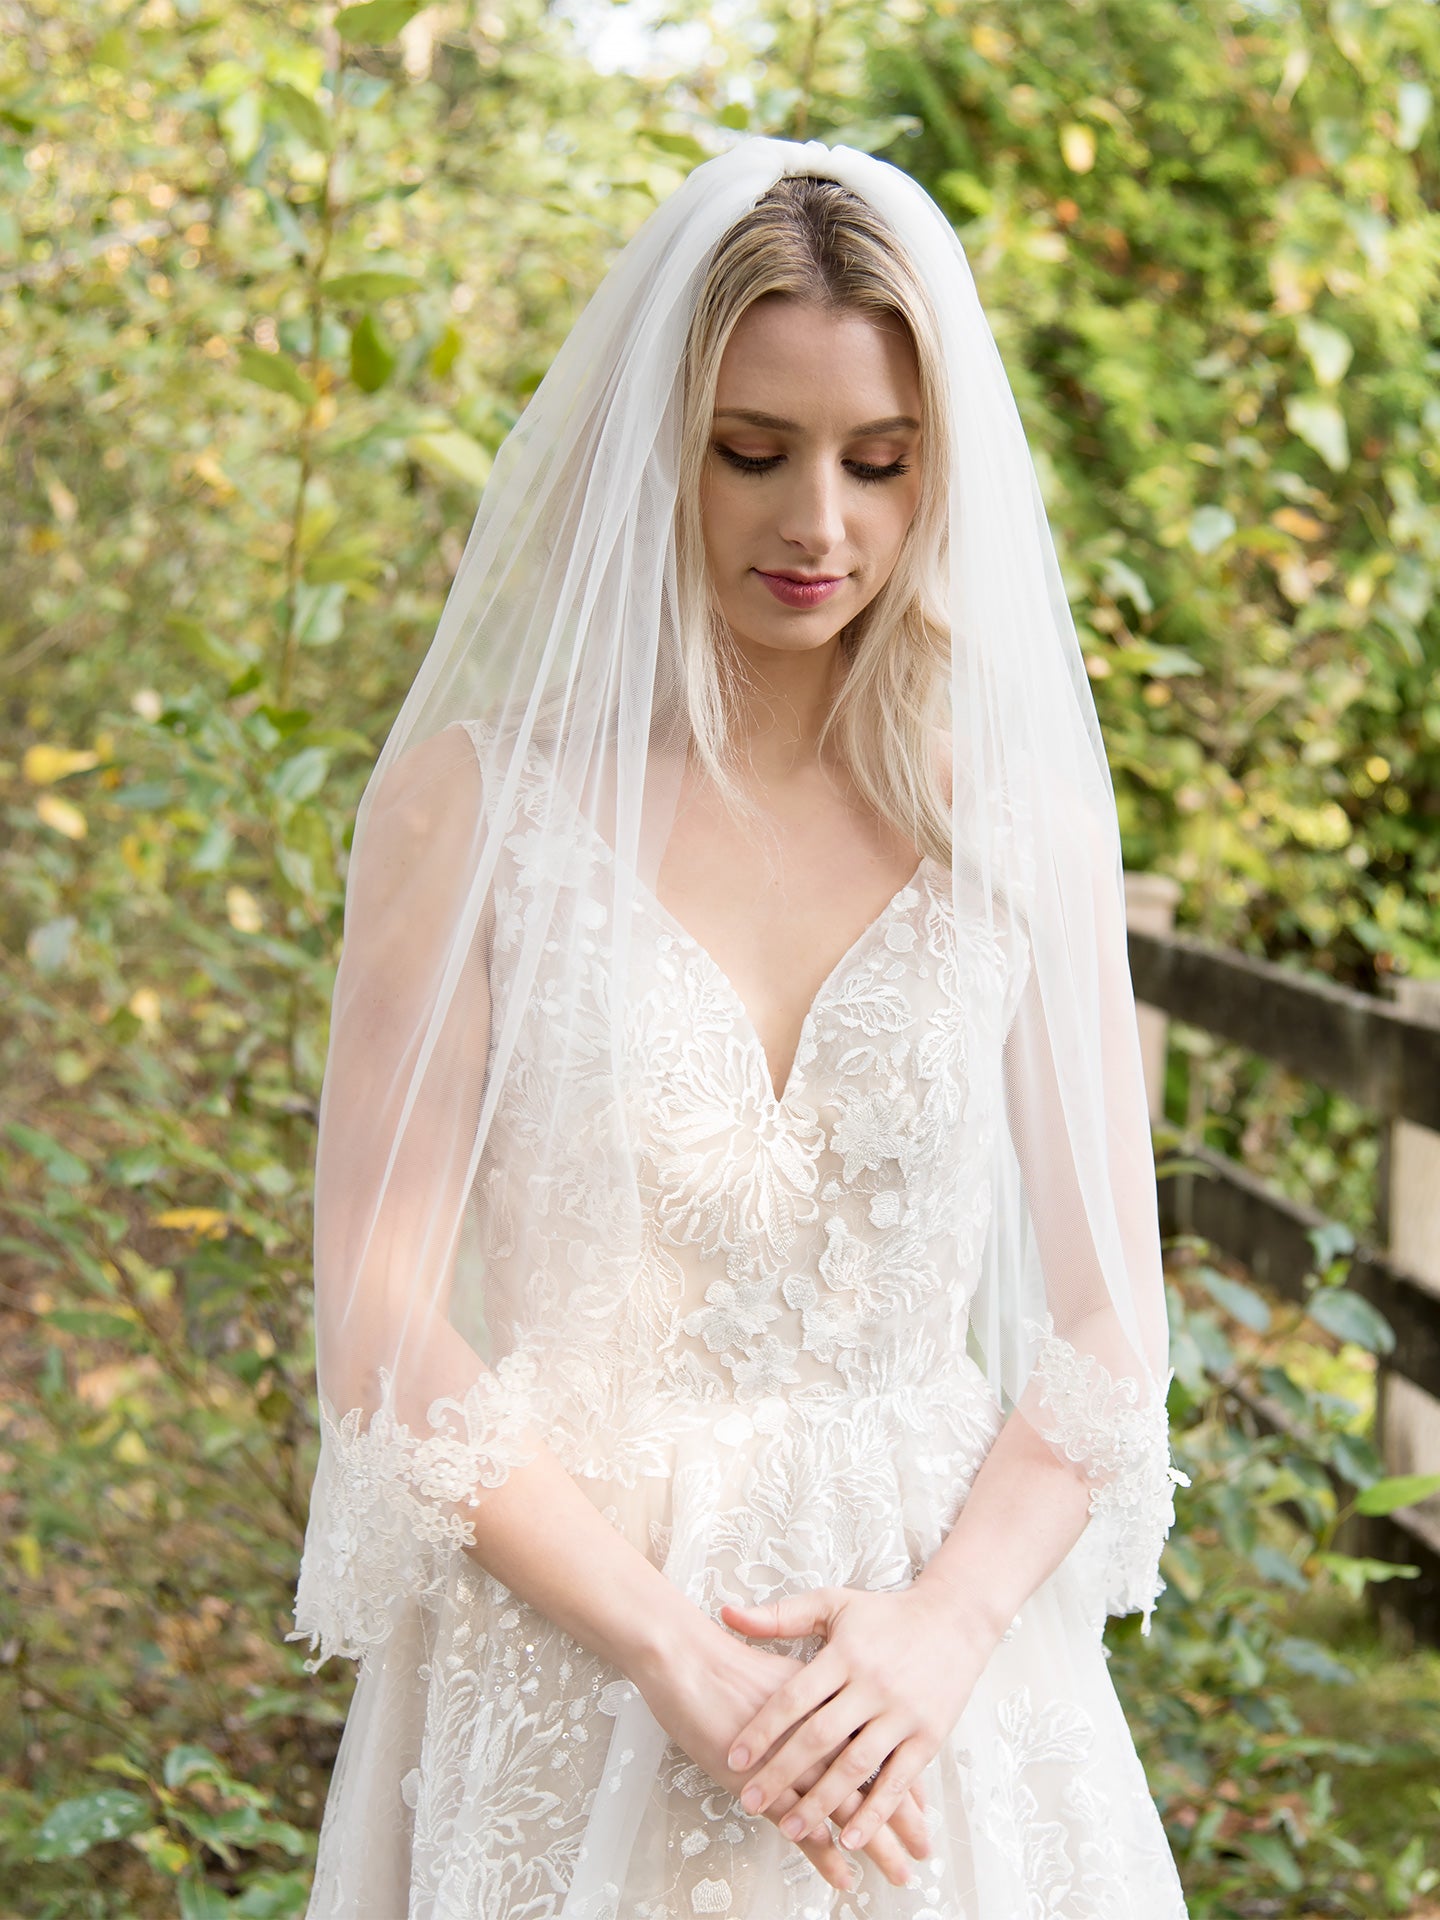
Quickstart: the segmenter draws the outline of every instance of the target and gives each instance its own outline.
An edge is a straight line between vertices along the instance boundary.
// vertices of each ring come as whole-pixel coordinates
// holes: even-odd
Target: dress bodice
[[[993,935],[957,928],[946,869],[926,858],[834,966],[809,1005],[784,1091],[776,1096],[763,1048],[740,995],[706,949],[636,880],[617,1082],[606,1045],[609,929],[592,865],[616,858],[592,827],[577,833],[558,877],[544,842],[522,823],[506,840],[512,866],[497,890],[490,974],[499,1003],[537,891],[547,888],[553,935],[541,956],[475,1185],[490,1329],[498,1350],[551,1348],[547,1372],[568,1387],[557,1412],[594,1471],[628,1478],[699,1405],[773,1419],[778,1406],[836,1412],[879,1396],[918,1432],[934,1417],[917,1399],[975,1384],[965,1327],[990,1215],[990,1171],[1001,1110],[1000,1047],[1017,991],[1011,963]],[[574,929],[563,924],[570,887],[586,915],[590,970],[576,969]],[[611,1306],[587,1318],[575,1312],[575,1286]],[[584,1340],[557,1354],[553,1329],[584,1326]],[[621,1135],[629,1189],[609,1178]],[[542,1184],[532,1174],[542,1142],[547,1170]],[[554,1089],[564,1082],[569,1109],[557,1112]]]

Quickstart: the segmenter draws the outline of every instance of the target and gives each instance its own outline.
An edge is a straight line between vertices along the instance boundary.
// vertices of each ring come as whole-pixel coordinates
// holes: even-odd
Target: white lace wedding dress
[[[645,1143],[647,1256],[626,1326],[597,1350],[572,1354],[552,1445],[605,1515],[706,1611],[820,1584],[901,1589],[940,1545],[1001,1422],[993,1392],[966,1352],[967,1309],[987,1228],[987,1172],[1002,1111],[1002,1040],[1021,985],[996,951],[957,934],[945,871],[926,861],[843,956],[814,998],[781,1096],[745,1008],[717,964],[650,895],[643,906],[642,977],[626,1019],[633,1046],[633,1117]],[[1054,1338],[1043,1355],[1073,1450],[1114,1456],[1085,1539],[1014,1621],[926,1780],[934,1846],[913,1890],[895,1889],[863,1855],[856,1890],[837,1893],[767,1820],[749,1816],[664,1736],[626,1679],[510,1594],[437,1528],[414,1602],[393,1606],[396,1486],[431,1492],[456,1468],[454,1445],[416,1438],[383,1414],[334,1436],[341,1465],[329,1533],[308,1543],[296,1618],[324,1647],[364,1659],[329,1794],[310,1911],[313,1920],[820,1920],[1181,1920],[1185,1906],[1161,1825],[1108,1674],[1099,1630],[1105,1604],[1149,1605],[1160,1510],[1170,1495],[1164,1435],[1125,1433],[1125,1406]],[[516,1232],[530,1077],[518,1062],[475,1191],[500,1351],[547,1313],[543,1268],[582,1258],[604,1221],[582,1142],[537,1212],[533,1191]],[[524,829],[509,838],[510,871],[497,895],[492,977],[505,968],[533,881]],[[543,1074],[548,1014],[540,1004],[520,1044]],[[521,1417],[528,1377],[500,1370]],[[573,849],[579,862],[612,857],[593,835]]]

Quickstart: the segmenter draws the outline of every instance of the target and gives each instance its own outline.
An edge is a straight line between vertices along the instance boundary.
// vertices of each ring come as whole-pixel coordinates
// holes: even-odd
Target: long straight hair
[[[738,321],[758,299],[779,296],[833,312],[856,313],[902,325],[916,353],[921,399],[921,485],[919,502],[890,579],[839,635],[843,669],[818,744],[832,741],[857,789],[874,811],[922,852],[948,865],[951,857],[949,808],[936,759],[937,729],[949,724],[942,705],[948,686],[950,635],[941,617],[948,527],[948,481],[940,451],[949,445],[948,398],[936,319],[927,295],[889,226],[857,194],[823,176],[793,175],[781,179],[722,237],[710,263],[687,336],[676,523],[678,691],[692,752],[706,775],[738,813],[756,812],[735,781],[735,719],[745,674],[717,601],[706,562],[700,505],[721,356]]]

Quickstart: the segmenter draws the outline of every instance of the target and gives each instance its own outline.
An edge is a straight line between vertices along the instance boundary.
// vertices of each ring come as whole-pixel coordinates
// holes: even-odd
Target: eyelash
[[[885,466],[875,466],[857,462],[846,463],[853,477],[863,484],[874,484],[902,476],[910,470],[909,463],[902,459]],[[770,472],[782,456],[778,455],[761,458],[748,457],[717,444],[714,450],[718,455],[739,472],[758,476]]]

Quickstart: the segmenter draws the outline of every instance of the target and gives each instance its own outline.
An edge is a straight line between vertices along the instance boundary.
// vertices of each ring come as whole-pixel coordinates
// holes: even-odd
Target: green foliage
[[[289,1915],[303,1911],[314,1827],[343,1712],[347,1676],[307,1677],[285,1634],[313,1458],[309,1171],[351,822],[361,782],[436,621],[489,460],[610,255],[684,170],[644,133],[665,128],[646,89],[591,73],[540,4],[434,17],[421,38],[382,52],[416,7],[357,6],[327,35],[308,6],[79,6],[33,5],[0,50],[0,166],[12,188],[0,224],[8,517],[1,531],[10,754],[1,763],[7,1008],[0,1101],[7,1494],[0,1657],[0,1880],[32,1915]]]
[[[957,221],[1030,434],[1115,771],[1129,865],[1169,872],[1183,883],[1180,921],[1216,939],[1370,986],[1390,971],[1436,974],[1440,891],[1440,710],[1435,691],[1440,654],[1440,388],[1440,143],[1429,83],[1440,67],[1440,17],[1425,0],[1265,7],[1227,1],[936,2],[913,29],[886,37],[872,59],[873,106],[919,122],[884,151],[927,185]]]
[[[960,224],[1031,434],[1112,753],[1130,863],[1176,874],[1189,925],[1359,984],[1434,966],[1436,773],[1437,145],[1429,94],[1436,16],[1416,0],[1312,8],[1096,3],[762,6],[708,32],[723,58],[672,81],[595,74],[543,0],[370,0],[338,10],[206,0],[26,0],[0,48],[0,345],[6,723],[0,1137],[5,1513],[0,1631],[0,1879],[31,1920],[298,1915],[347,1678],[306,1676],[285,1634],[313,1450],[307,1187],[351,819],[362,779],[436,623],[490,459],[611,256],[724,127],[834,136],[890,154],[927,182]],[[1386,1331],[1345,1287],[1338,1246],[1303,1321],[1199,1258],[1176,1277],[1176,1414],[1189,1491],[1152,1637],[1114,1630],[1115,1659],[1199,1914],[1404,1911],[1434,1873],[1417,1786],[1434,1756],[1415,1701],[1440,1697],[1431,1667],[1390,1655],[1356,1625],[1362,1589],[1398,1571],[1344,1548],[1336,1475],[1356,1511],[1418,1496],[1383,1477],[1366,1437],[1366,1364]],[[1170,1109],[1361,1230],[1375,1161],[1366,1118],[1178,1030]],[[1333,1737],[1326,1715],[1354,1672],[1386,1724]],[[1299,1436],[1280,1442],[1247,1409],[1257,1397],[1285,1408]]]
[[[1344,1256],[1313,1276],[1305,1304],[1275,1308],[1241,1279],[1217,1271],[1203,1242],[1176,1248],[1169,1292],[1174,1373],[1170,1403],[1177,1459],[1191,1481],[1177,1496],[1177,1527],[1161,1564],[1169,1585],[1146,1640],[1127,1623],[1111,1629],[1114,1669],[1174,1845],[1193,1916],[1408,1913],[1415,1898],[1440,1884],[1440,1848],[1406,1834],[1404,1851],[1388,1860],[1367,1801],[1368,1774],[1395,1767],[1395,1793],[1420,1826],[1431,1811],[1429,1782],[1440,1754],[1440,1656],[1414,1656],[1412,1688],[1429,1704],[1429,1719],[1407,1743],[1382,1724],[1370,1732],[1360,1711],[1307,1711],[1296,1687],[1307,1683],[1320,1697],[1362,1692],[1377,1658],[1372,1635],[1352,1662],[1327,1643],[1370,1584],[1413,1577],[1417,1569],[1365,1556],[1354,1516],[1387,1513],[1440,1491],[1440,1475],[1388,1477],[1367,1436],[1373,1407],[1373,1356],[1393,1343],[1388,1323],[1344,1284]]]

